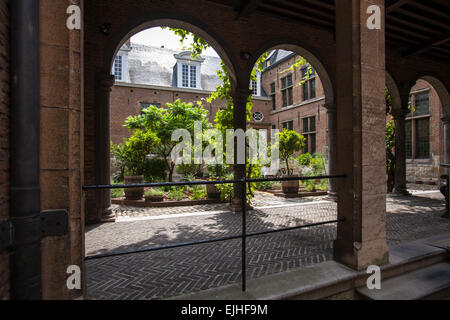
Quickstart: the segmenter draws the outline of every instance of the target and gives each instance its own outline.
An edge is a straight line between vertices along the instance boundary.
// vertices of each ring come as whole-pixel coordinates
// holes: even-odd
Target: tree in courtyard
[[[179,144],[179,141],[172,141],[172,134],[177,129],[186,129],[193,137],[194,133],[194,122],[201,122],[203,129],[208,129],[211,125],[208,120],[208,111],[204,109],[201,103],[195,104],[182,102],[178,99],[172,103],[166,103],[166,108],[162,108],[152,105],[142,110],[142,115],[131,116],[126,119],[124,126],[131,130],[144,128],[155,133],[159,140],[153,152],[159,156],[165,161],[169,176],[168,178],[169,182],[173,182],[173,174],[175,167],[175,163],[171,157],[172,150]]]

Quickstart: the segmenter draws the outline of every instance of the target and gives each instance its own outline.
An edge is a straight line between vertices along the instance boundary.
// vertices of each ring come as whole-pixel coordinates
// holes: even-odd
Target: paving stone
[[[234,240],[149,252],[91,260],[86,261],[88,298],[93,299],[162,299],[230,284],[241,281],[241,240]],[[225,211],[214,214],[124,222],[91,226],[86,230],[86,254],[90,255],[143,248],[195,240],[200,240],[241,234],[241,215],[229,212]],[[255,279],[304,266],[332,260],[333,252],[333,241],[336,236],[336,224],[332,224],[248,238],[247,243],[248,279]],[[387,198],[387,237],[390,245],[395,245],[450,232],[450,220],[441,218],[445,208],[442,196],[438,193],[418,193],[414,196]],[[252,232],[281,228],[336,219],[336,204],[332,202],[307,203],[306,199],[287,199],[277,198],[275,203],[268,196],[265,200],[258,203],[257,207],[265,207],[248,212],[247,231]],[[203,212],[205,208],[196,208],[192,206],[190,212]],[[211,211],[220,211],[221,205],[211,206]],[[173,208],[168,208],[164,215],[168,214]],[[272,206],[291,205],[277,208]]]

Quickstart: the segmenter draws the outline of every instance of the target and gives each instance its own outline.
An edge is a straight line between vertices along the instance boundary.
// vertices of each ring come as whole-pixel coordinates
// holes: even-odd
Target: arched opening
[[[409,98],[411,108],[405,116],[406,129],[405,134],[406,152],[407,182],[415,184],[422,184],[437,185],[441,183],[440,177],[445,171],[439,164],[449,161],[448,130],[448,126],[450,114],[450,95],[444,84],[438,79],[432,76],[425,75],[419,78],[410,89]]]
[[[270,103],[263,111],[266,129],[291,129],[304,137],[304,146],[295,155],[306,154],[313,157],[315,155],[325,161],[326,167],[322,173],[333,174],[337,173],[336,132],[336,117],[335,94],[334,86],[329,71],[320,58],[312,52],[297,44],[293,44],[288,41],[273,42],[265,48],[259,51],[255,57],[266,57],[260,74],[261,90],[270,99]],[[328,195],[334,198],[337,194],[337,189],[335,181],[329,180],[328,188],[324,185],[316,186],[320,189],[327,189]],[[252,126],[261,127],[257,122],[252,121]],[[308,189],[316,189],[315,185],[308,185]],[[257,108],[265,108],[254,103]]]

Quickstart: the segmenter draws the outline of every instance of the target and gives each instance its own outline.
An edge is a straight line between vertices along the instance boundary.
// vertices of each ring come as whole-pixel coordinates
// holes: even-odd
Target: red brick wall
[[[272,104],[270,110],[270,116],[266,119],[273,124],[275,124],[277,129],[281,128],[283,122],[293,120],[293,129],[302,134],[302,118],[312,116],[316,116],[316,152],[323,153],[325,152],[324,146],[328,146],[328,137],[327,130],[328,126],[327,117],[327,110],[323,106],[325,102],[324,97],[324,91],[322,83],[318,75],[316,75],[316,98],[303,101],[303,88],[299,84],[301,80],[301,68],[296,68],[292,71],[285,71],[294,64],[298,56],[293,56],[263,73],[262,78],[262,85],[266,92],[270,95],[270,84],[275,82],[275,88],[276,110],[272,111]],[[292,72],[293,84],[293,105],[282,109],[281,78],[286,76]]]
[[[1,1],[0,4],[0,222],[8,219],[9,215],[9,111],[10,107],[9,98],[9,34],[8,23],[9,19],[8,8],[8,1]],[[7,252],[0,252],[0,300],[9,298],[9,256]]]
[[[207,98],[210,93],[188,92],[166,89],[152,89],[148,87],[141,87],[133,85],[128,86],[120,85],[115,85],[112,89],[110,100],[111,141],[116,144],[123,142],[123,139],[129,136],[129,132],[127,128],[123,127],[124,122],[127,117],[131,115],[136,115],[140,114],[140,102],[161,104],[162,107],[168,102],[172,102],[178,99],[184,102],[190,102],[195,103],[203,98]],[[210,104],[205,101],[203,103],[204,108],[209,111],[209,119],[212,123],[215,115],[220,107],[226,107],[223,102],[216,100]],[[267,120],[269,116],[268,110],[272,102],[266,100],[254,99],[254,104],[253,111],[262,111]]]

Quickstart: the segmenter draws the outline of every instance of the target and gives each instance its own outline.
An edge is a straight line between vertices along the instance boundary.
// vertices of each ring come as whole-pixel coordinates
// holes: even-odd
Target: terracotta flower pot
[[[288,195],[294,196],[298,195],[299,187],[299,181],[297,180],[292,180],[290,181],[282,181],[282,189],[284,194],[290,196]],[[288,176],[283,176],[286,178],[295,177],[297,176],[290,175]]]
[[[139,187],[137,188],[125,188],[124,191],[126,200],[142,200],[144,193],[144,187]],[[140,175],[141,176],[125,176],[124,179],[124,184],[140,184],[144,183],[144,176]]]
[[[216,185],[209,184],[205,186],[207,187],[206,188],[207,194],[208,199],[219,199],[221,194],[220,190],[216,187]]]

